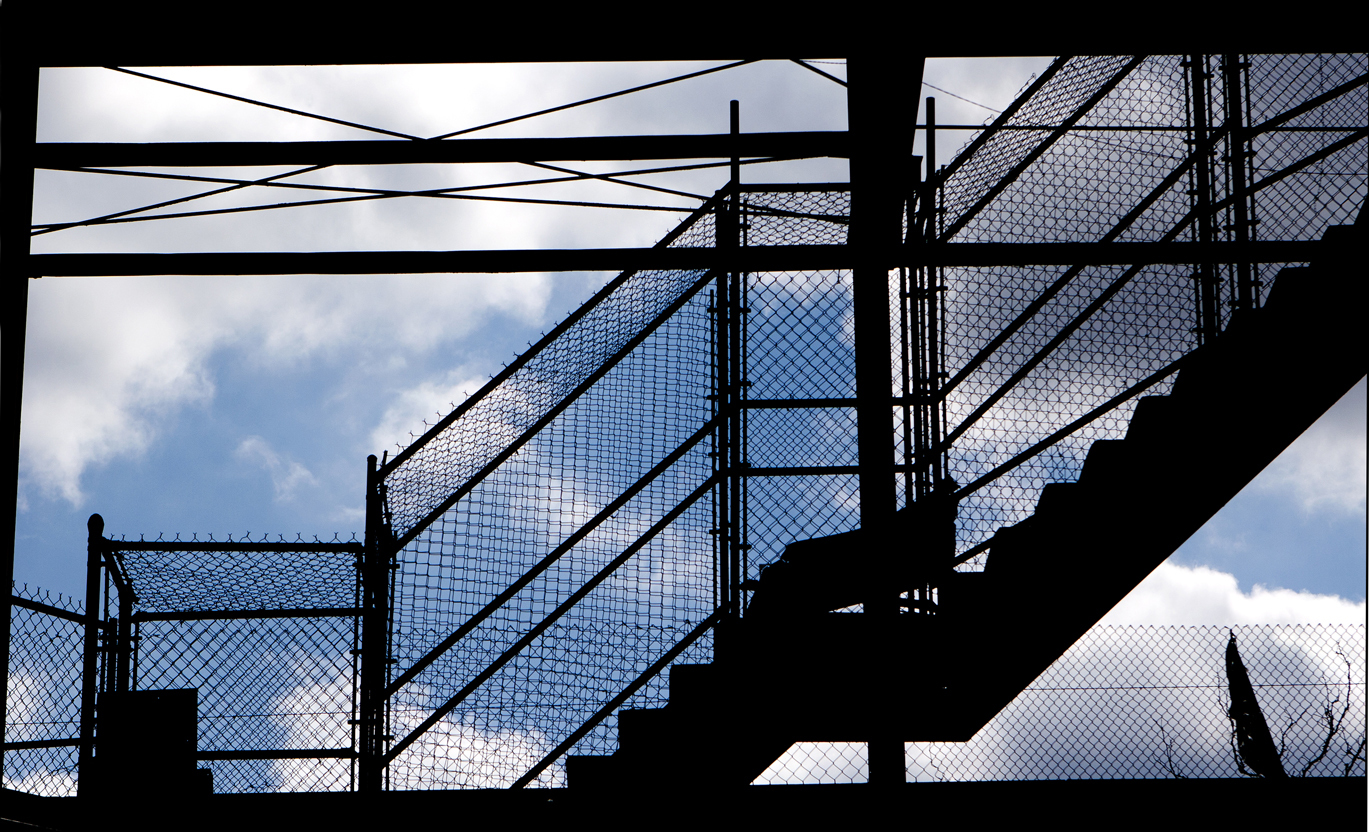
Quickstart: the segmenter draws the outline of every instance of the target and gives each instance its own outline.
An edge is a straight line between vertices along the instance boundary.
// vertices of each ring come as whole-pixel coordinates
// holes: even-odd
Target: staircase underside
[[[744,620],[733,632],[719,632],[725,660],[709,665],[673,667],[668,707],[619,713],[620,750],[610,757],[571,757],[567,769],[571,785],[684,782],[742,785],[754,779],[795,741],[864,741],[897,730],[905,741],[967,741],[1228,502],[1366,374],[1362,296],[1364,221],[1328,230],[1312,266],[1282,270],[1264,308],[1238,317],[1218,339],[1186,357],[1170,396],[1143,398],[1133,416],[1126,439],[1095,442],[1077,482],[1048,485],[1033,516],[996,534],[983,573],[954,573],[940,582],[940,614],[933,617],[789,612]],[[897,542],[861,540],[858,532],[836,541],[844,553]]]

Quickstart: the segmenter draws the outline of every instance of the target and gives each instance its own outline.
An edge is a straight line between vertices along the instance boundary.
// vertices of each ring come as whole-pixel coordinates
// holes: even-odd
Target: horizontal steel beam
[[[845,131],[812,132],[744,133],[736,137],[720,134],[547,138],[492,138],[421,141],[387,140],[355,141],[143,143],[37,143],[34,148],[35,168],[67,170],[85,167],[216,167],[298,165],[358,165],[496,163],[532,161],[587,161],[728,158],[733,156],[798,158],[847,156],[849,141]]]
[[[199,611],[135,612],[130,619],[135,622],[162,621],[241,620],[300,618],[350,618],[359,617],[363,611],[357,608],[294,608],[290,609],[258,610],[219,610]]]
[[[0,748],[4,751],[54,748],[79,746],[81,742],[80,738],[66,738],[60,739],[6,742],[0,744]]]
[[[358,756],[354,749],[262,749],[260,750],[238,750],[198,751],[195,758],[199,761],[235,761],[285,759],[352,759]]]
[[[29,254],[28,274],[33,277],[169,275],[217,275],[491,273],[617,271],[637,269],[705,270],[720,265],[752,272],[771,271],[846,269],[854,265],[852,250],[845,245],[797,245],[789,246],[759,246],[727,251],[710,248],[670,248],[353,252],[114,253]],[[1316,241],[1260,241],[1245,243],[1117,243],[951,243],[939,245],[916,244],[902,248],[900,261],[889,264],[958,267],[997,267],[1043,265],[1108,265],[1258,262],[1279,263],[1307,262],[1320,243]],[[168,544],[167,548],[201,548],[192,544]],[[281,551],[296,551],[284,545]]]

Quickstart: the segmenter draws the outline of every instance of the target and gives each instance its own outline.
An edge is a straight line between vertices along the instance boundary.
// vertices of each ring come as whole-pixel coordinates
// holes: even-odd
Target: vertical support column
[[[30,5],[6,4],[0,16],[0,49],[5,57],[4,71],[0,75],[0,154],[4,161],[0,166],[0,579],[5,583],[0,596],[0,660],[6,671],[0,675],[0,745],[5,739],[13,575],[22,398],[29,272],[27,264],[33,188],[33,150],[35,141],[39,72],[25,41],[32,33],[24,18]],[[0,776],[3,772],[4,754],[0,751]]]
[[[894,719],[905,673],[895,629],[899,607],[899,587],[893,579],[900,560],[909,554],[891,532],[896,502],[891,321],[889,271],[899,265],[898,244],[901,240],[901,184],[908,180],[923,65],[921,56],[909,58],[901,44],[875,39],[864,45],[859,57],[848,58],[848,129],[851,135],[850,173],[852,197],[848,244],[854,247],[853,291],[861,524],[868,551],[861,554],[865,570],[865,613],[872,618],[876,656],[887,657],[868,669],[873,708],[889,726],[889,731],[868,740],[870,783],[891,786],[905,782],[904,743]]]
[[[359,791],[378,794],[384,786],[385,726],[385,701],[390,564],[389,537],[384,520],[377,456],[371,455],[367,457],[366,516],[362,577],[362,625],[360,707]]]
[[[1248,199],[1247,163],[1249,158],[1249,142],[1244,123],[1244,110],[1242,90],[1243,71],[1248,66],[1238,54],[1224,54],[1223,59],[1225,125],[1227,129],[1227,185],[1233,200],[1231,208],[1231,222],[1235,240],[1242,244],[1249,242],[1251,226]],[[1249,260],[1236,263],[1237,277],[1234,304],[1236,310],[1250,310],[1256,308],[1259,297]]]
[[[715,487],[717,556],[719,603],[724,610],[714,648],[720,655],[730,650],[730,634],[740,611],[741,564],[740,535],[741,495],[739,485],[740,428],[738,398],[740,343],[737,323],[739,280],[731,258],[724,257],[715,282],[714,323],[714,365],[716,406],[721,420],[715,434],[715,469],[719,478]],[[715,245],[721,251],[735,251],[740,245],[739,191],[740,157],[734,154],[731,159],[731,177],[727,198],[719,204],[715,228]],[[731,136],[739,135],[739,101],[732,100],[729,112]]]
[[[729,285],[726,308],[728,332],[727,362],[729,366],[728,415],[727,422],[729,455],[727,461],[730,503],[727,541],[729,548],[729,573],[732,577],[728,600],[729,614],[734,620],[740,616],[742,607],[742,585],[746,578],[743,568],[743,512],[744,490],[742,465],[743,443],[742,432],[743,426],[744,370],[742,358],[742,326],[743,310],[742,275],[735,261],[728,266]],[[734,154],[731,158],[731,196],[729,200],[730,247],[735,251],[740,248],[742,241],[742,199],[740,177],[740,160],[734,145]],[[731,100],[729,108],[730,133],[734,138],[740,135],[739,101]]]
[[[1198,216],[1197,229],[1197,242],[1210,243],[1214,240],[1211,203],[1212,181],[1209,141],[1209,109],[1207,57],[1203,55],[1189,55],[1188,60],[1192,93],[1191,115],[1193,132],[1192,152],[1198,154],[1194,170],[1194,201]],[[1219,335],[1221,294],[1220,279],[1212,262],[1197,264],[1196,277],[1198,288],[1198,327],[1199,343],[1209,343]]]
[[[81,699],[80,744],[78,755],[78,795],[89,795],[95,793],[92,762],[94,756],[96,699],[98,688],[98,659],[100,647],[100,591],[104,522],[100,514],[92,514],[88,521],[88,539],[85,608],[85,625]]]

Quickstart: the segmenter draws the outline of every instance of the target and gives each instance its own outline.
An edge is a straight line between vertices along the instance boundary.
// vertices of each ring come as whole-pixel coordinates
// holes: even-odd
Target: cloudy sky
[[[85,518],[99,511],[114,535],[360,534],[365,456],[394,446],[481,383],[602,284],[608,274],[531,274],[510,276],[283,277],[44,279],[31,283],[15,580],[78,596],[82,594]],[[1205,623],[1362,621],[1365,613],[1365,384],[1352,392],[1108,617],[1118,623]],[[34,252],[329,250],[649,246],[726,179],[725,168],[633,177],[662,191],[589,181],[467,193],[656,206],[664,210],[591,209],[430,198],[393,199],[71,228],[33,237]],[[150,69],[141,72],[413,136],[436,136],[717,65],[656,64]],[[381,138],[376,134],[213,96],[106,69],[61,69],[42,72],[39,141],[308,140]],[[473,136],[559,136],[726,131],[729,99],[738,99],[745,131],[844,129],[843,88],[791,62],[754,63],[651,90],[477,132]],[[73,222],[223,187],[200,182],[40,171],[36,180],[35,223]],[[929,61],[922,95],[936,95],[940,123],[980,124],[1003,106],[1049,59]],[[551,171],[518,165],[337,167],[290,178],[286,182],[368,188],[454,188],[557,176]],[[333,197],[337,192],[252,187],[158,210],[154,215]],[[845,181],[845,163],[819,160],[747,167],[746,181]],[[196,170],[196,175],[256,180],[291,168]],[[626,164],[594,166],[596,173],[651,166]],[[814,64],[843,77],[840,62]],[[941,141],[943,157],[962,142]]]

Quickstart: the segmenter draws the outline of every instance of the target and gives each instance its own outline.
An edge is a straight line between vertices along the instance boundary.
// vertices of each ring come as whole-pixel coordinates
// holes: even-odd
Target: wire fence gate
[[[566,754],[609,754],[617,744],[616,710],[664,705],[666,665],[712,661],[720,622],[745,618],[753,583],[793,542],[859,527],[852,275],[848,270],[765,272],[724,269],[626,271],[413,443],[370,463],[365,543],[132,543],[91,536],[101,568],[83,643],[81,689],[92,692],[181,687],[200,688],[200,739],[218,791],[457,788],[563,785]],[[907,193],[904,229],[909,243],[1318,240],[1327,227],[1352,221],[1365,200],[1366,56],[1074,56],[1058,59],[945,167],[933,166]],[[1221,331],[1235,309],[1260,306],[1285,264],[919,267],[890,270],[890,404],[897,506],[904,509],[934,494],[951,494],[956,505],[953,557],[959,570],[980,570],[993,533],[1030,515],[1047,483],[1076,481],[1091,443],[1122,437],[1140,394],[1166,392],[1178,361]],[[846,243],[851,208],[848,186],[731,184],[678,226],[659,246],[697,248]],[[946,751],[909,765],[910,777],[1036,777],[1086,769],[954,763]],[[10,747],[6,753],[48,754],[42,790],[59,790],[67,746]],[[81,702],[77,722],[77,756],[94,753],[95,703]],[[762,780],[835,778],[785,757]],[[1351,693],[1363,689],[1363,630],[1347,649]],[[930,586],[904,597],[907,613],[934,614],[937,592]],[[69,604],[15,609],[81,627]],[[1219,777],[1217,763],[1186,764],[1180,753],[1166,772]],[[1323,672],[1287,684],[1330,685]]]

